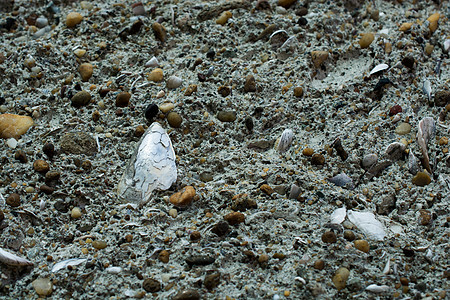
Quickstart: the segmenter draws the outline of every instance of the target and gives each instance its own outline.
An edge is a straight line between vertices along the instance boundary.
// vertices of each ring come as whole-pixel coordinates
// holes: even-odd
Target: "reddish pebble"
[[[391,107],[389,112],[389,116],[393,116],[403,111],[402,110],[402,109],[400,105],[395,105]]]

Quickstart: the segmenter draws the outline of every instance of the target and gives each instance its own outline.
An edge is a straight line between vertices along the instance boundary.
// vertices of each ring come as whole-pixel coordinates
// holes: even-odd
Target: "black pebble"
[[[302,17],[300,17],[297,22],[297,24],[301,25],[302,26],[307,25],[308,22],[306,18]]]
[[[203,73],[198,73],[197,75],[200,82],[204,82],[206,79],[206,75],[202,74]]]
[[[254,123],[252,117],[251,118],[250,116],[246,118],[245,121],[245,125],[247,129],[248,129],[251,133],[254,127]]]
[[[46,143],[43,147],[43,151],[45,155],[46,154],[50,159],[52,159],[55,153],[55,149],[54,145],[50,143]]]
[[[200,256],[191,256],[185,259],[186,263],[190,266],[197,265],[209,265],[215,262],[215,258],[212,257],[199,255]]]
[[[207,58],[212,59],[215,57],[215,51],[211,49],[211,50],[208,51],[206,55]]]
[[[229,225],[228,222],[224,221],[220,221],[210,230],[214,233],[219,236],[223,236],[227,233],[229,229]]]
[[[414,65],[415,61],[414,57],[410,56],[407,56],[402,59],[402,64],[406,67],[410,69],[412,69]]]
[[[4,97],[2,96],[0,96],[0,105],[3,105],[6,101]]]
[[[159,109],[157,105],[153,103],[150,103],[145,110],[145,118],[149,121],[153,121],[153,120],[157,115],[159,111]]]

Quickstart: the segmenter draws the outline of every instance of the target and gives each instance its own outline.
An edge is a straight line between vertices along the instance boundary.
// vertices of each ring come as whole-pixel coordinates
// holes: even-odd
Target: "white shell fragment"
[[[388,254],[386,264],[383,271],[383,274],[388,275],[390,272],[390,257]]]
[[[177,180],[177,170],[175,162],[175,154],[169,137],[159,123],[155,122],[147,129],[129,162],[127,167],[118,185],[117,192],[120,197],[129,202],[143,202],[149,199],[151,194],[155,189],[164,190],[168,189]]]
[[[450,39],[446,39],[444,42],[444,51],[447,52],[449,51],[450,47]]]
[[[32,262],[28,260],[15,255],[6,251],[1,248],[0,249],[0,262],[1,262],[7,265],[16,266],[22,266],[33,265],[33,263]]]
[[[288,150],[291,145],[293,138],[294,135],[292,130],[290,129],[285,129],[282,134],[279,141],[278,146],[277,148],[278,152],[283,153],[287,150]]]
[[[367,285],[366,290],[375,293],[382,293],[390,290],[389,286],[385,285],[380,285],[372,284],[368,286]]]
[[[70,266],[74,266],[79,265],[87,261],[87,259],[73,258],[74,259],[69,259],[56,263],[53,267],[51,271],[52,272],[57,272],[62,269],[65,269]]]
[[[423,157],[424,161],[423,162],[425,167],[429,173],[432,173],[431,168],[429,162],[429,157],[427,147],[428,141],[429,143],[430,138],[435,136],[436,129],[436,125],[434,119],[431,117],[425,117],[419,122],[417,136],[417,142],[422,152]]]
[[[330,223],[335,224],[339,224],[343,222],[346,216],[346,214],[347,212],[345,207],[344,207],[336,209],[331,215],[330,218]]]
[[[155,68],[159,66],[159,64],[158,60],[154,55],[150,60],[145,63],[145,67],[150,68]]]
[[[385,231],[382,224],[375,217],[373,213],[369,212],[359,212],[350,210],[347,212],[347,216],[350,222],[351,222],[360,230],[370,239],[376,240],[380,241],[383,240],[386,235]]]
[[[369,76],[384,70],[388,69],[390,67],[386,64],[380,64],[376,66],[370,71]]]
[[[432,91],[431,86],[431,82],[429,80],[425,80],[423,84],[422,91],[423,89],[424,94],[428,97],[428,101],[432,100],[431,99],[431,93]]]
[[[179,77],[172,75],[172,77],[171,75],[167,81],[166,86],[169,89],[175,89],[181,86],[183,80]]]
[[[419,167],[417,158],[416,157],[413,153],[414,152],[410,150],[408,156],[408,169],[411,174],[415,175],[419,171]]]
[[[120,267],[108,267],[107,269],[106,267],[106,272],[110,273],[111,274],[118,274],[122,272],[122,268]]]

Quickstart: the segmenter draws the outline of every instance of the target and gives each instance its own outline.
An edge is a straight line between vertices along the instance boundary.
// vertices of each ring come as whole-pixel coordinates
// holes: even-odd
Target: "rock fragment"
[[[32,118],[28,116],[24,116],[11,114],[0,114],[0,138],[6,139],[13,138],[17,140],[19,139],[21,135],[25,134],[28,130],[34,123]]]

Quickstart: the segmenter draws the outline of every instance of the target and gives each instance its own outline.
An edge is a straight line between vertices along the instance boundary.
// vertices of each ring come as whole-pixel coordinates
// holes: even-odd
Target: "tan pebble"
[[[28,130],[34,123],[32,118],[28,116],[24,116],[11,114],[0,114],[0,138],[8,139],[9,138],[15,138],[17,141],[21,135],[25,134]]]
[[[170,253],[166,250],[162,250],[159,254],[158,258],[161,262],[166,263],[168,263],[170,258]]]
[[[318,153],[316,153],[312,155],[311,162],[314,165],[324,165],[325,163],[325,158],[322,154]]]
[[[374,39],[374,34],[372,33],[363,33],[359,41],[359,44],[362,49],[367,48],[368,48],[373,41]]]
[[[448,143],[448,138],[446,137],[441,137],[439,141],[439,145],[447,145]]]
[[[296,0],[278,0],[277,5],[281,6],[287,9],[288,8],[294,4],[294,3],[298,1]]]
[[[169,112],[169,113],[167,116],[167,120],[169,124],[172,128],[178,128],[181,126],[182,122],[182,118],[178,113],[174,112]]]
[[[241,223],[243,223],[245,220],[245,216],[243,213],[239,212],[233,212],[224,216],[224,219],[231,225],[235,225]]]
[[[319,68],[328,57],[329,56],[329,52],[327,51],[312,51],[311,53],[311,57],[315,68]]]
[[[311,148],[305,148],[304,150],[303,148],[302,154],[306,156],[312,156],[314,154],[314,150]]]
[[[25,192],[28,193],[33,193],[35,191],[34,187],[29,186],[25,188]]]
[[[440,16],[440,14],[439,13],[435,13],[431,15],[427,18],[427,21],[431,22],[429,23],[433,22],[437,22],[439,20]]]
[[[152,28],[154,32],[155,36],[159,41],[164,42],[166,41],[167,35],[166,30],[164,26],[157,22],[155,22],[152,24]]]
[[[350,274],[349,270],[346,268],[342,267],[340,268],[339,268],[333,276],[332,279],[332,281],[338,291],[339,291],[345,288],[346,287],[346,283]]]
[[[321,259],[319,259],[315,261],[314,264],[314,268],[319,270],[323,270],[325,266],[325,264],[323,260]]]
[[[285,259],[286,255],[282,253],[276,252],[278,253],[274,253],[273,256],[273,258],[283,260],[281,259]]]
[[[256,81],[253,75],[248,75],[245,80],[244,88],[244,92],[255,92],[256,90]]]
[[[437,29],[438,25],[438,21],[432,21],[434,22],[430,22],[429,27],[431,33],[435,32]]]
[[[332,231],[325,231],[327,232],[323,233],[322,238],[321,238],[324,243],[335,243],[337,242],[337,238],[335,233]]]
[[[84,17],[80,14],[76,12],[71,12],[67,15],[66,19],[66,23],[67,27],[71,28],[82,22],[83,18]]]
[[[183,82],[183,80],[179,77],[173,75],[171,76],[170,76],[166,83],[166,87],[169,89],[175,89],[181,86]]]
[[[132,95],[128,92],[122,91],[124,92],[121,92],[117,95],[115,103],[116,107],[127,107],[129,104],[131,96]]]
[[[156,68],[149,74],[148,79],[149,81],[158,82],[162,81],[164,76],[163,75],[163,70],[160,68]]]
[[[258,262],[261,264],[267,263],[269,259],[269,256],[265,254],[261,254],[258,258]]]
[[[386,42],[385,45],[385,53],[388,54],[392,52],[392,44],[390,42]]]
[[[180,191],[172,195],[169,200],[172,204],[178,207],[185,207],[192,203],[193,200],[196,193],[195,189],[191,186],[186,186]]]
[[[75,51],[74,49],[74,54],[79,58],[83,57],[85,55],[86,51],[87,50],[81,49],[76,49]]]
[[[176,218],[178,213],[177,209],[173,208],[168,211],[170,212],[168,212],[171,217]]]
[[[167,113],[173,109],[174,109],[175,105],[173,103],[169,102],[165,103],[164,103],[159,106],[160,111],[163,113]]]
[[[410,133],[411,129],[411,125],[408,123],[404,123],[406,122],[399,124],[395,130],[395,134],[396,133],[400,135],[404,135]]]
[[[428,43],[426,43],[426,45],[424,49],[425,54],[429,56],[431,55],[434,48],[434,46]]]
[[[262,186],[261,184],[260,190],[268,195],[270,195],[275,191],[267,184],[263,184]]]
[[[100,240],[96,240],[92,242],[92,246],[96,249],[98,250],[105,249],[107,247],[107,243],[104,241]]]
[[[49,164],[46,161],[39,159],[35,161],[34,161],[33,165],[33,169],[37,172],[42,173],[46,173],[50,168]]]
[[[20,197],[20,195],[16,193],[13,193],[9,195],[6,200],[6,204],[7,204],[12,207],[16,207],[20,206],[21,202]]]
[[[355,240],[354,243],[355,248],[363,252],[368,253],[370,249],[369,243],[365,240]]]
[[[225,25],[230,18],[232,17],[232,13],[229,11],[224,11],[219,17],[216,21],[217,24],[221,25]]]
[[[420,223],[422,225],[426,225],[430,224],[432,220],[432,216],[430,212],[430,211],[422,209],[422,210],[419,211],[420,215],[420,219],[419,217]]]
[[[423,186],[427,185],[431,183],[431,179],[429,175],[425,172],[419,172],[413,177],[412,182],[412,183],[418,186]]]
[[[143,126],[142,125],[138,125],[135,129],[134,134],[134,136],[139,137],[141,137],[145,132],[145,130]]]
[[[79,68],[79,72],[83,81],[88,81],[91,77],[93,73],[93,65],[89,63],[82,63]]]
[[[414,23],[410,23],[406,22],[407,23],[403,23],[399,28],[399,32],[400,31],[404,32],[410,30],[413,24]]]
[[[295,87],[294,90],[294,96],[297,97],[302,97],[303,95],[303,88],[301,87]]]
[[[190,85],[189,85],[184,94],[186,96],[190,96],[194,93],[197,92],[197,86],[198,85],[192,84]]]
[[[52,294],[53,288],[53,284],[51,280],[47,278],[36,278],[32,283],[32,285],[38,295],[44,297],[49,296]]]
[[[74,207],[71,212],[71,218],[76,219],[80,218],[82,215],[81,211],[79,207]]]

